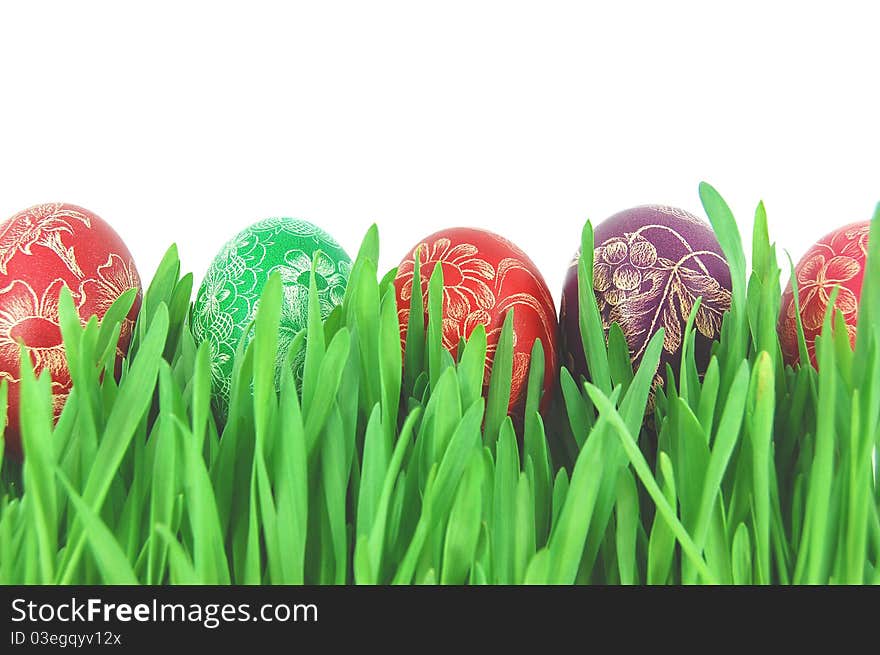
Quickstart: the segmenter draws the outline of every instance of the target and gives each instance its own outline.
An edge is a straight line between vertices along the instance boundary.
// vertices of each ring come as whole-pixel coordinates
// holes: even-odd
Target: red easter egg
[[[59,301],[61,288],[65,285],[70,289],[83,326],[93,314],[101,319],[115,300],[125,291],[136,287],[139,291],[136,300],[122,327],[117,354],[119,361],[127,351],[141,299],[141,283],[130,252],[115,231],[95,214],[75,205],[56,203],[35,206],[17,214],[0,224],[0,379],[7,380],[9,387],[6,438],[7,451],[18,457],[22,456],[19,425],[20,344],[24,344],[37,376],[47,368],[51,374],[55,418],[59,415],[71,388],[71,380],[59,323]]]
[[[535,339],[540,338],[545,354],[544,401],[549,399],[556,371],[557,353],[557,325],[554,303],[545,281],[535,265],[523,251],[509,241],[488,231],[470,228],[451,228],[434,233],[423,240],[400,263],[395,281],[401,337],[404,346],[414,285],[414,266],[416,256],[420,258],[420,284],[427,318],[427,296],[430,277],[437,264],[443,267],[442,338],[444,347],[455,356],[461,339],[467,339],[478,324],[484,324],[487,336],[487,359],[484,374],[484,387],[488,383],[497,345],[507,313],[513,307],[514,360],[509,410],[516,415],[524,405],[531,352]]]
[[[823,237],[804,255],[795,268],[798,289],[800,312],[808,351],[812,364],[816,368],[815,338],[820,335],[831,294],[835,287],[840,286],[835,306],[845,320],[851,344],[855,344],[858,309],[865,268],[870,223],[866,221],[846,225]],[[797,336],[796,315],[792,285],[790,281],[783,295],[778,329],[785,362],[794,366],[800,359]]]

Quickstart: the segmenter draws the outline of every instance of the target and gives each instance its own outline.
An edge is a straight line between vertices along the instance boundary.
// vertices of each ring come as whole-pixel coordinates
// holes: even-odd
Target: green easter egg
[[[227,412],[232,376],[234,355],[241,340],[255,316],[259,299],[269,276],[278,271],[283,284],[283,295],[278,352],[275,364],[279,369],[296,334],[307,325],[309,283],[313,257],[318,250],[315,270],[322,319],[342,302],[351,269],[351,259],[330,235],[309,222],[290,218],[268,218],[245,229],[226,244],[212,262],[197,295],[191,318],[192,331],[197,344],[207,340],[211,344],[212,399],[215,407],[224,418]],[[294,361],[294,374],[301,380],[304,355],[300,354]]]

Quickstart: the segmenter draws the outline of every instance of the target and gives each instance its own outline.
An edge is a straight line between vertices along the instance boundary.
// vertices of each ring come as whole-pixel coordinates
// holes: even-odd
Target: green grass
[[[657,394],[653,418],[643,420],[663,335],[655,335],[638,370],[632,372],[620,330],[604,339],[591,288],[592,227],[587,223],[582,236],[580,323],[591,376],[588,382],[563,369],[548,411],[538,414],[545,356],[539,343],[533,352],[524,420],[515,425],[506,414],[512,351],[511,316],[504,327],[487,398],[481,397],[486,335],[479,328],[454,359],[440,346],[440,266],[430,282],[428,327],[415,320],[410,326],[405,357],[401,355],[392,275],[378,276],[379,237],[375,226],[367,233],[357,257],[343,304],[322,324],[313,288],[308,329],[295,339],[290,358],[305,349],[304,377],[299,387],[288,366],[277,379],[275,361],[282,294],[277,277],[266,286],[250,343],[239,346],[231,392],[229,422],[219,426],[210,409],[210,351],[195,345],[187,323],[193,276],[181,274],[176,248],[169,249],[147,292],[119,383],[111,373],[119,324],[134,298],[122,297],[104,322],[80,327],[69,295],[62,296],[61,318],[74,386],[58,424],[52,425],[49,379],[25,372],[22,382],[24,465],[5,459],[0,482],[0,583],[235,583],[447,583],[451,584],[586,583],[880,583],[880,488],[876,481],[880,412],[880,212],[874,217],[855,354],[830,314],[816,348],[820,367],[785,368],[775,328],[780,304],[780,268],[763,205],[756,210],[750,271],[735,220],[721,197],[705,183],[699,195],[731,265],[733,301],[706,375],[699,375],[693,358],[693,320],[689,323],[678,381]],[[422,315],[421,298],[414,294],[412,315]],[[6,383],[0,387],[0,409],[6,405]]]

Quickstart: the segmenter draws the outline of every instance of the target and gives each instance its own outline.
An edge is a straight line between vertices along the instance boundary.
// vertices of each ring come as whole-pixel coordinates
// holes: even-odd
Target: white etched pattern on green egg
[[[296,334],[307,325],[309,280],[313,257],[315,262],[316,283],[322,318],[326,318],[333,309],[342,302],[351,269],[351,260],[335,240],[320,228],[308,222],[292,218],[272,217],[251,225],[226,243],[211,264],[197,295],[192,316],[193,333],[197,343],[209,341],[212,352],[212,395],[215,407],[222,415],[226,414],[230,390],[234,356],[239,342],[256,314],[259,298],[269,277],[277,272],[282,279],[284,299],[282,305],[278,352],[276,364],[279,369]],[[295,376],[301,380],[304,353],[299,353],[293,363]]]

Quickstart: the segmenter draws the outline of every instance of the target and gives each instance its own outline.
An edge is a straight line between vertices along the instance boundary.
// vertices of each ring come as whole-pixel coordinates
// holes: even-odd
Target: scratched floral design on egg
[[[36,375],[45,370],[50,372],[55,418],[60,415],[72,385],[60,328],[59,301],[62,288],[68,286],[83,325],[94,314],[100,321],[120,295],[132,289],[138,289],[132,308],[122,323],[117,348],[117,374],[128,348],[134,323],[141,304],[141,282],[130,252],[116,232],[103,220],[88,210],[70,204],[52,203],[35,206],[18,213],[0,225],[0,377],[9,383],[9,409],[7,417],[7,449],[15,456],[21,456],[19,417],[20,383],[20,343],[24,346]]]
[[[395,282],[402,349],[405,345],[413,294],[421,290],[427,322],[428,283],[435,268],[441,265],[443,274],[442,305],[442,345],[455,356],[461,343],[469,337],[477,325],[484,325],[487,337],[487,355],[484,370],[484,386],[488,384],[505,317],[510,309],[514,309],[513,334],[513,365],[509,411],[516,416],[523,407],[532,347],[536,339],[540,339],[545,353],[544,400],[549,398],[555,376],[557,356],[555,307],[545,281],[535,265],[521,249],[503,237],[484,230],[468,228],[453,228],[434,233],[423,240],[400,262]],[[415,281],[415,262],[419,259],[420,281]]]
[[[620,212],[599,224],[594,231],[593,286],[606,336],[612,324],[619,325],[627,341],[633,366],[639,365],[652,336],[662,327],[664,336],[660,365],[655,375],[654,385],[663,384],[663,374],[668,363],[677,372],[680,366],[680,354],[685,326],[698,298],[701,302],[695,316],[695,358],[699,372],[705,371],[713,341],[719,337],[724,313],[730,309],[731,280],[728,266],[716,237],[708,223],[681,209],[660,205],[648,205]],[[573,373],[587,376],[588,372],[580,332],[577,275],[578,252],[570,265],[564,285],[560,315],[565,363]]]
[[[870,222],[866,221],[846,225],[824,236],[804,255],[795,268],[801,318],[808,355],[813,366],[817,366],[815,347],[815,340],[821,333],[826,312],[834,289],[838,289],[834,307],[843,317],[851,345],[855,345],[859,304],[867,255]],[[778,330],[785,362],[794,366],[800,362],[797,328],[797,312],[791,280],[783,294]]]
[[[321,317],[326,318],[342,301],[351,271],[351,260],[335,240],[320,228],[306,221],[284,217],[271,217],[253,224],[236,235],[224,245],[209,267],[194,303],[191,322],[193,334],[197,344],[207,340],[211,348],[212,401],[219,418],[225,421],[231,388],[235,353],[242,338],[251,340],[253,332],[251,324],[256,315],[263,288],[271,275],[277,273],[281,279],[283,292],[276,369],[279,373],[295,336],[307,325],[309,282],[314,257],[316,283]],[[304,351],[299,351],[292,360],[295,379],[301,380],[304,366]]]

